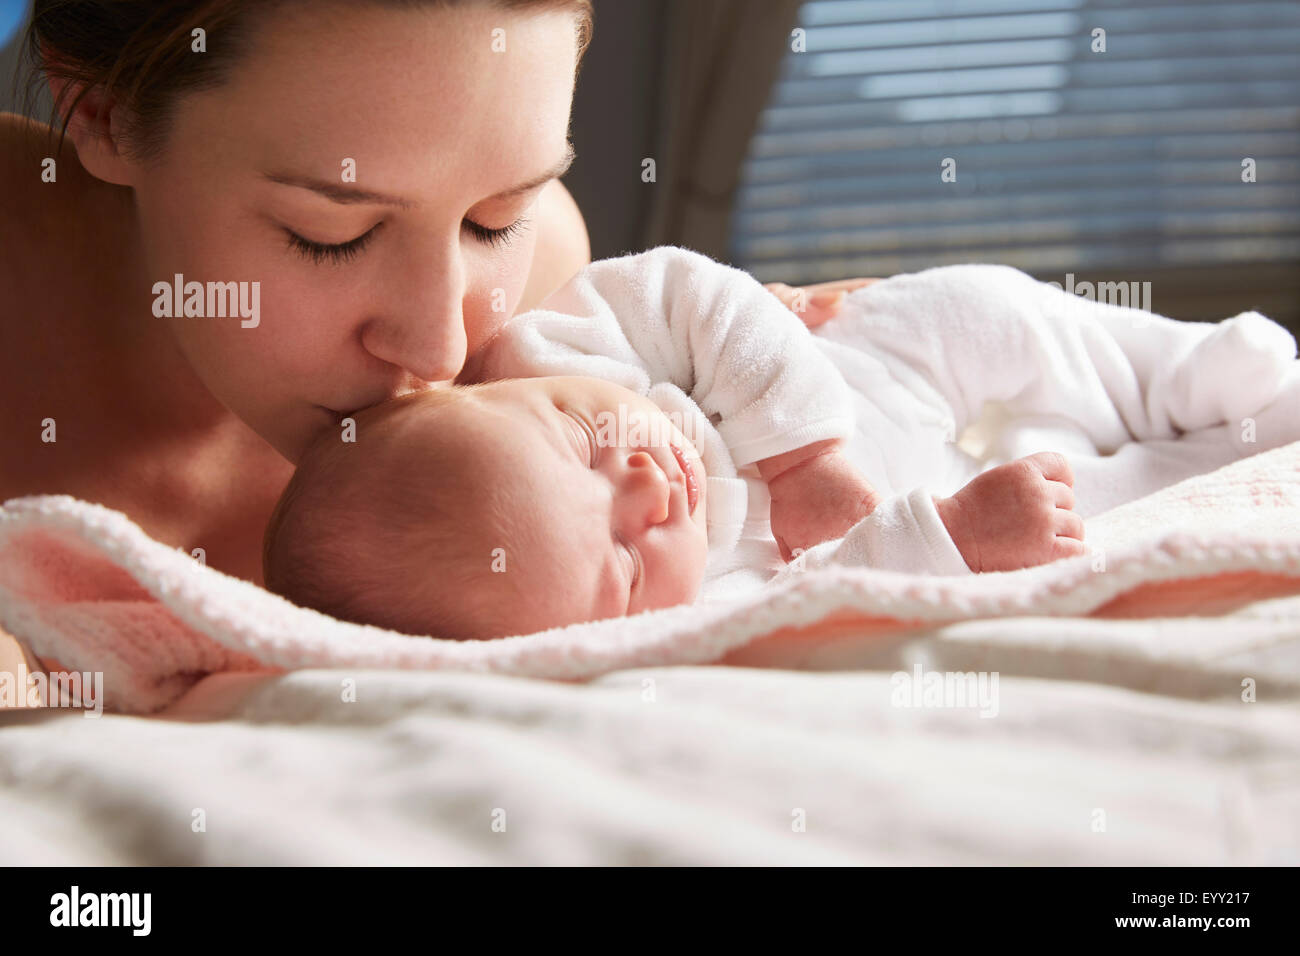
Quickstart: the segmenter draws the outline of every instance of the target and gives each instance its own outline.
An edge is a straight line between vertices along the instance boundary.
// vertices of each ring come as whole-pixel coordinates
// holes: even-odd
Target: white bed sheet
[[[1217,617],[1131,620],[1027,618],[964,622],[901,637],[818,649],[801,672],[718,666],[638,669],[611,674],[584,685],[460,673],[308,670],[285,675],[218,675],[204,679],[161,719],[51,711],[0,716],[0,864],[1300,864],[1300,596],[1258,601]],[[891,673],[919,663],[926,670],[997,670],[998,716],[984,719],[975,710],[893,707]],[[1257,702],[1241,701],[1241,681],[1254,680]],[[356,701],[343,702],[343,681],[355,680]],[[203,810],[204,831],[194,831],[195,810]]]

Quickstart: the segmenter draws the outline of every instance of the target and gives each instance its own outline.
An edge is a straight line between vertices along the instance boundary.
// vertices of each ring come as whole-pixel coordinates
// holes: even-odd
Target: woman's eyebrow
[[[414,208],[417,204],[404,198],[340,183],[289,173],[266,172],[265,178],[278,184],[309,190],[340,204],[365,204],[388,205],[404,208]],[[492,199],[509,198],[532,190],[563,175],[571,166],[576,156],[572,143],[566,143],[566,150],[563,156],[546,171],[520,184],[495,194]]]
[[[346,204],[380,204],[408,208],[415,207],[415,203],[402,198],[339,183],[294,174],[267,172],[265,178],[278,184],[305,189],[315,192],[337,203]]]
[[[562,157],[545,172],[522,183],[494,195],[492,199],[507,198],[527,192],[552,180],[563,176],[571,166],[576,156],[575,150],[571,142],[566,142],[565,151]]]

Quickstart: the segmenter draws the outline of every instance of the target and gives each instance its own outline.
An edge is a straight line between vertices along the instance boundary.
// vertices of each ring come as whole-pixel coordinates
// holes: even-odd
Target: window
[[[1300,250],[1300,5],[1291,0],[1267,2],[1167,2],[1163,0],[815,0],[799,11],[806,52],[790,51],[749,151],[733,220],[732,260],[765,280],[804,282],[860,275],[887,275],[955,262],[1001,261],[1045,278],[1101,270],[1144,270],[1189,280],[1193,273],[1252,290],[1261,310],[1285,321],[1297,313],[1296,267]],[[1242,182],[1245,160],[1253,160],[1255,183]],[[1176,315],[1164,300],[1157,293],[1154,310]],[[940,178],[947,159],[955,181]]]

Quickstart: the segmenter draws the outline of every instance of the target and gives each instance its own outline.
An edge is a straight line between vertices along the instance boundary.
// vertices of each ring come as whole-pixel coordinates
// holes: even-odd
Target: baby
[[[1236,446],[1228,425],[1253,414],[1273,444],[1286,440],[1292,415],[1278,392],[1300,392],[1294,342],[1284,330],[1252,312],[1217,325],[1199,325],[1079,299],[1004,266],[954,266],[886,280],[850,294],[838,317],[813,333],[750,276],[685,249],[665,248],[592,264],[537,310],[516,316],[465,367],[462,386],[442,385],[356,414],[355,443],[325,435],[305,455],[267,530],[264,566],[267,586],[296,602],[345,619],[449,638],[499,637],[729,595],[801,570],[839,563],[942,575],[1015,569],[1083,553],[1083,518],[1268,445]],[[979,460],[957,442],[990,405],[1010,419]]]
[[[356,416],[357,442],[343,443],[333,436],[316,442],[303,459],[267,530],[265,560],[267,588],[339,618],[458,640],[518,635],[572,623],[609,618],[691,602],[699,595],[709,557],[707,472],[701,454],[676,421],[643,395],[595,378],[555,376],[462,386],[444,385],[363,411]],[[1058,455],[1042,455],[986,472],[936,507],[967,568],[996,571],[1039,563],[1081,551],[1082,522],[1073,511],[1069,469]],[[772,527],[783,529],[786,556],[840,535],[876,509],[881,497],[846,457],[839,441],[831,439],[758,462],[770,490]]]

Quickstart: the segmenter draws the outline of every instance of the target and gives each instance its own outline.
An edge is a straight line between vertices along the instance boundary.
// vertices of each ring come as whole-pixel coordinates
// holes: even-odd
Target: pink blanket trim
[[[238,670],[326,668],[452,669],[576,681],[624,668],[745,661],[748,646],[750,662],[781,666],[781,642],[858,629],[866,640],[885,632],[970,618],[1029,615],[1163,615],[1192,612],[1212,595],[1241,602],[1274,593],[1300,593],[1300,442],[1203,474],[1089,521],[1088,535],[1105,543],[1104,569],[1093,554],[1017,572],[956,577],[924,577],[858,568],[828,568],[726,603],[682,607],[489,642],[460,643],[348,624],[294,605],[258,587],[201,565],[187,554],[153,540],[121,513],[61,495],[13,499],[0,508],[0,625],[42,657],[73,671],[103,671],[107,709],[146,713],[165,707],[206,674]],[[1232,583],[1227,592],[1203,586],[1214,578]]]

